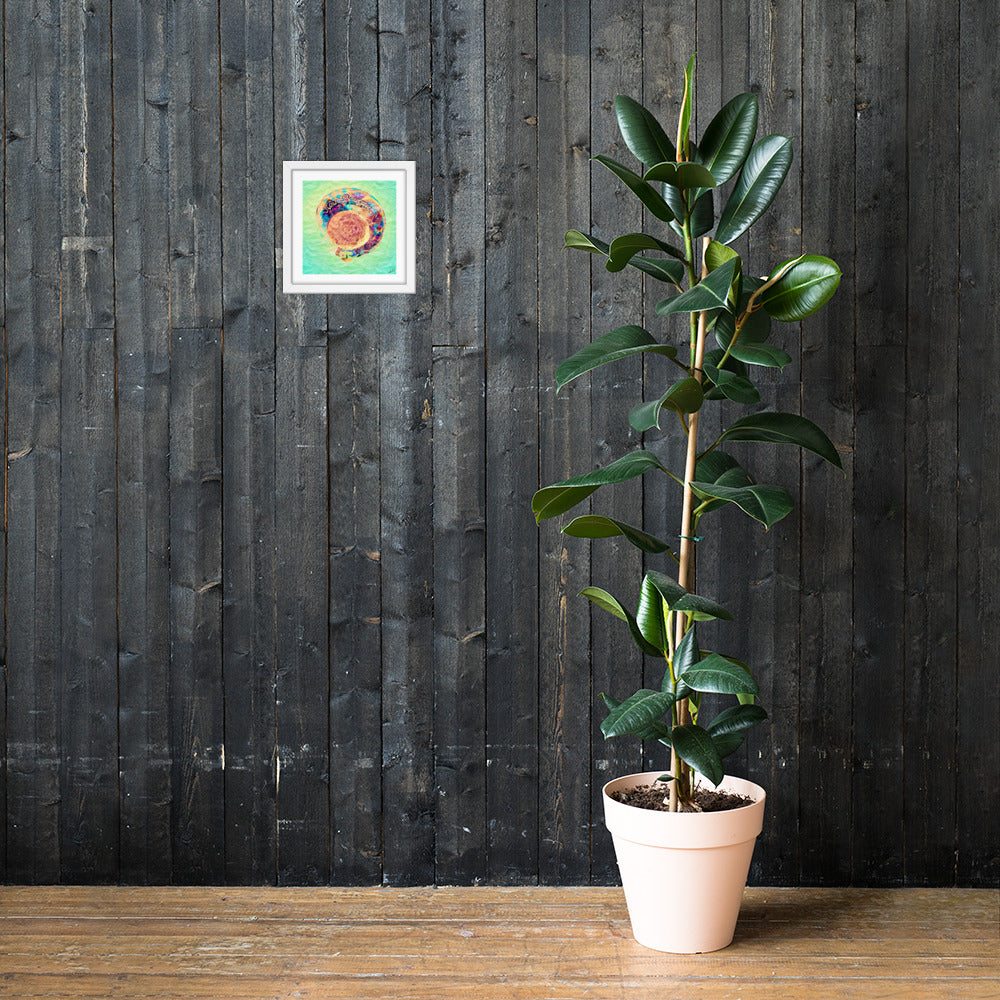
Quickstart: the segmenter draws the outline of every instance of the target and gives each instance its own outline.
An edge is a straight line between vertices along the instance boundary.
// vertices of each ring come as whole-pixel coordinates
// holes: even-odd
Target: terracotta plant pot
[[[655,782],[662,770],[619,777],[603,786],[606,824],[612,834],[634,936],[641,945],[660,951],[689,954],[716,951],[732,942],[756,838],[762,830],[765,793],[760,786],[742,779],[726,776],[718,790],[753,797],[753,803],[738,809],[704,813],[674,813],[654,811],[618,803],[608,793]]]

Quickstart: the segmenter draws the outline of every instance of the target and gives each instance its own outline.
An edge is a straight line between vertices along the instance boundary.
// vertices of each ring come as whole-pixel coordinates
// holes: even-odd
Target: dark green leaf
[[[712,740],[720,758],[725,758],[737,750],[742,745],[745,734],[743,732],[720,735],[712,735]]]
[[[662,316],[666,315],[669,303],[681,293],[678,291],[674,291],[658,302],[655,307],[655,311],[657,315]]]
[[[720,756],[711,737],[706,730],[696,725],[688,724],[674,727],[671,733],[671,742],[674,749],[682,759],[716,786],[724,779],[724,771]]]
[[[792,161],[792,147],[790,138],[778,135],[770,135],[757,142],[750,151],[734,189],[722,213],[716,235],[718,242],[731,243],[746,231],[768,208],[782,184]]]
[[[681,251],[660,240],[642,233],[630,233],[615,238],[610,245],[608,259],[606,266],[608,271],[620,271],[630,262],[635,255],[645,250],[658,250],[684,261],[684,256]]]
[[[645,181],[657,181],[679,189],[713,188],[717,183],[716,179],[706,167],[699,163],[685,161],[681,162],[668,162],[659,163],[648,169],[641,179]]]
[[[707,190],[697,196],[691,215],[691,237],[695,239],[711,231],[715,224],[714,198],[712,190]]]
[[[722,711],[708,726],[708,731],[713,737],[741,732],[762,722],[767,719],[767,713],[762,707],[755,705],[737,705]]]
[[[615,100],[615,107],[619,128],[627,146],[640,162],[650,165],[663,161],[675,160],[676,156],[674,145],[654,115],[633,99],[623,95],[618,95]]]
[[[716,115],[706,129],[700,144],[700,159],[709,168],[719,184],[730,180],[741,167],[751,147],[757,129],[758,103],[755,94],[744,93],[730,100]]]
[[[697,643],[696,628],[693,624],[688,629],[675,651],[673,662],[674,675],[677,679],[677,687],[675,694],[678,699],[689,697],[692,692],[683,679],[684,673],[693,665],[701,660],[702,655]],[[669,679],[669,671],[666,678]]]
[[[754,344],[742,343],[742,336],[732,348],[730,356],[747,364],[769,367],[782,368],[791,362],[791,357],[781,349],[769,344]]]
[[[673,384],[658,400],[640,404],[632,409],[629,415],[630,426],[641,432],[659,427],[659,412],[664,407],[669,407],[681,414],[696,412],[700,407],[704,398],[701,384],[691,376]]]
[[[633,734],[642,739],[657,739],[669,746],[669,737],[670,727],[663,722],[655,721],[643,730],[638,730]],[[618,708],[621,702],[607,695],[602,693],[601,696],[610,712],[611,711]]]
[[[843,468],[835,447],[823,431],[808,419],[796,414],[767,412],[762,412],[741,418],[724,431],[719,439],[793,444],[804,448],[818,455],[838,468]]]
[[[606,738],[623,735],[636,735],[646,739],[645,732],[671,709],[674,700],[671,694],[645,689],[641,689],[611,710],[600,726]],[[668,730],[664,725],[663,734]]]
[[[705,253],[705,262],[710,272],[730,260],[739,256],[736,251],[729,247],[714,240],[710,240]]]
[[[635,617],[610,594],[600,588],[592,587],[587,587],[579,593],[604,610],[627,623],[634,642],[647,656],[662,657],[664,651],[650,644],[643,636],[639,628]]]
[[[716,653],[712,653],[687,670],[684,676],[685,683],[695,690],[707,693],[736,694],[757,694],[759,690],[757,683],[747,670]]]
[[[564,513],[593,493],[600,486],[624,481],[640,475],[653,468],[665,471],[659,461],[649,452],[640,450],[623,456],[605,467],[541,489],[533,496],[532,509],[536,516],[536,522]]]
[[[679,285],[683,278],[685,271],[684,265],[680,260],[668,259],[651,259],[636,255],[631,258],[629,262],[631,266],[662,282]]]
[[[609,169],[624,182],[629,189],[636,195],[647,209],[657,218],[665,222],[673,221],[674,216],[667,204],[656,190],[648,184],[638,175],[623,165],[612,159],[601,154],[592,158]]]
[[[586,235],[579,231],[575,230],[568,230],[565,235],[565,239],[564,248],[578,248],[590,253],[608,255],[610,245],[594,237]]]
[[[670,301],[663,314],[687,312],[697,312],[705,310],[726,308],[730,289],[735,278],[740,258],[736,257],[724,263],[710,273],[696,285]]]
[[[718,484],[731,487],[740,487],[753,484],[751,478],[735,459],[720,450],[715,450],[699,460],[696,466],[696,482]],[[716,509],[727,505],[727,501],[715,500],[702,507],[702,515]]]
[[[560,530],[564,533],[573,537],[600,538],[623,536],[632,544],[641,550],[652,554],[668,553],[676,558],[666,542],[638,528],[624,522],[598,515],[585,515],[576,518]]]
[[[721,370],[711,364],[704,364],[703,368],[706,375],[725,397],[737,402],[745,404],[753,404],[760,400],[759,390],[746,378],[725,370]]]
[[[715,602],[691,593],[682,587],[675,581],[661,573],[651,570],[645,576],[659,592],[671,610],[692,613],[695,620],[709,620],[713,619],[732,620],[732,615]]]
[[[643,579],[641,587],[639,605],[637,609],[636,618],[639,629],[646,641],[663,652],[667,651],[669,647],[665,611],[662,600],[657,590],[649,581],[648,577]]]
[[[760,300],[768,314],[781,321],[798,321],[813,314],[829,301],[839,285],[841,272],[835,262],[825,256],[805,255],[774,284],[761,293]]]
[[[559,365],[556,372],[557,385],[559,389],[575,378],[605,364],[645,352],[653,353],[673,358],[678,354],[674,346],[660,344],[646,331],[639,326],[630,325],[617,328],[585,346],[571,357]]]
[[[735,346],[759,345],[765,342],[770,334],[771,326],[770,317],[762,310],[758,310],[746,318]],[[724,349],[729,347],[735,332],[736,317],[731,313],[721,314],[714,328],[715,338],[719,345]]]
[[[735,488],[723,485],[692,482],[690,487],[702,499],[719,499],[736,505],[753,518],[764,524],[767,529],[787,515],[793,509],[793,500],[787,492],[779,486],[753,485]]]

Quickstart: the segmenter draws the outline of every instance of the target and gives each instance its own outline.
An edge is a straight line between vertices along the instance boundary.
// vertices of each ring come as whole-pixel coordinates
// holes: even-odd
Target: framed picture
[[[411,161],[285,161],[283,179],[284,221],[283,258],[283,287],[284,293],[414,293],[415,289],[415,164]]]

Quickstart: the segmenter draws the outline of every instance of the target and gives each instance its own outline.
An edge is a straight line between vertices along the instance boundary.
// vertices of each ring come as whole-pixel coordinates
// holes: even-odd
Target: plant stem
[[[690,415],[688,428],[681,530],[681,543],[679,555],[678,584],[686,589],[692,589],[694,585],[695,569],[695,545],[693,535],[695,496],[690,484],[695,479],[697,458],[697,438],[700,410]],[[678,757],[675,749],[671,752],[671,773],[675,776],[670,786],[670,811],[677,811],[679,793],[685,796],[689,793],[686,777],[687,766]],[[693,375],[700,383],[703,379],[703,361],[707,331],[707,313],[701,312],[698,316],[693,355],[691,359]],[[686,698],[677,703],[677,725],[685,725],[689,720],[689,707]],[[675,646],[679,645],[685,633],[686,616],[678,614],[676,620]],[[703,262],[702,277],[708,272]],[[703,243],[706,249],[709,242],[706,238]]]

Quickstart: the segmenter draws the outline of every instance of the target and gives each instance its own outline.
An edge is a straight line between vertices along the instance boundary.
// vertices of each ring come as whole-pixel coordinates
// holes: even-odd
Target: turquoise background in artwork
[[[304,181],[303,186],[303,274],[348,276],[353,275],[396,274],[397,245],[396,181],[346,180]],[[385,217],[385,228],[379,245],[368,253],[344,262],[339,258],[320,227],[316,212],[321,201],[328,193],[346,187],[356,187],[368,192],[380,203]]]

